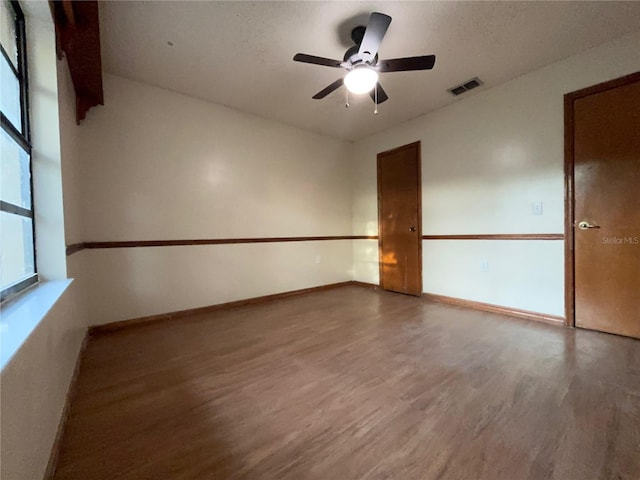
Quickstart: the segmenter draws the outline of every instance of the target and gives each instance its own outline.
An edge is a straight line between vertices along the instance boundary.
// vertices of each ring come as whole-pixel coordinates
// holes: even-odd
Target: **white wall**
[[[563,233],[564,206],[563,169],[563,94],[640,70],[640,34],[635,34],[566,59],[497,87],[462,98],[454,104],[360,141],[353,146],[353,235],[377,234],[376,154],[418,140],[422,142],[423,235],[514,233]],[[563,316],[563,241],[428,241],[423,241],[423,284],[426,292]],[[354,279],[378,284],[377,252],[376,241],[355,241],[354,246]],[[543,216],[532,216],[531,202],[543,202]],[[482,260],[489,260],[489,272],[479,272]]]
[[[64,213],[64,223],[65,245],[71,245],[81,243],[85,241],[83,181],[84,163],[79,150],[79,137],[82,126],[76,125],[75,94],[66,59],[57,61],[58,102],[59,107],[60,141]],[[75,293],[75,312],[85,326],[88,316],[87,310],[88,284],[86,273],[86,251],[81,251],[66,257],[67,276],[74,279],[72,287]]]
[[[191,246],[112,249],[84,251],[90,280],[89,287],[90,321],[95,324],[175,311],[350,280],[351,242],[337,241]],[[316,255],[322,255],[322,264],[315,264]]]
[[[86,328],[80,325],[74,311],[74,293],[72,284],[63,294],[2,371],[0,378],[1,427],[0,438],[0,475],[3,480],[42,479],[47,465],[65,402],[69,384]]]
[[[85,241],[106,241],[351,235],[350,168],[348,162],[349,144],[217,105],[111,75],[105,75],[105,106],[92,109],[80,128],[80,156],[83,162]],[[352,249],[349,240],[258,244],[137,248],[84,251],[89,284],[89,320],[95,324],[202,306],[351,279]]]
[[[76,99],[73,85],[66,59],[57,61],[58,103],[59,107],[60,143],[64,209],[64,228],[66,245],[74,244],[83,242],[85,238],[84,219],[83,178],[83,163],[79,149],[79,136],[83,127],[76,124]]]
[[[66,285],[64,292],[4,367],[0,375],[0,460],[0,478],[8,480],[41,479],[45,471],[58,426],[72,374],[86,330],[85,318],[77,307],[75,283],[66,288],[67,281],[61,280],[27,292],[19,300],[29,298],[39,305],[47,301],[42,291],[49,290],[53,283]],[[36,215],[37,260],[42,280],[66,279],[65,245],[60,149],[57,82],[54,31],[47,2],[21,2],[26,15],[33,145],[34,203]],[[12,328],[6,304],[2,310],[2,328]]]
[[[34,17],[29,17],[28,54],[29,93],[32,142],[32,156],[33,190],[36,236],[36,259],[38,272],[41,280],[58,280],[66,278],[64,225],[58,109],[55,40],[52,23]]]

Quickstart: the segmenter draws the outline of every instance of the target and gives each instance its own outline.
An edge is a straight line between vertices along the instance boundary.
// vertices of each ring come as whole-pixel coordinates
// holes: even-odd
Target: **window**
[[[28,94],[25,27],[24,15],[17,1],[0,0],[1,4],[0,45],[1,52],[0,67],[0,109],[2,129],[0,133],[0,282],[0,301],[38,282],[35,263],[34,220],[32,193],[31,162],[31,148],[28,109]]]

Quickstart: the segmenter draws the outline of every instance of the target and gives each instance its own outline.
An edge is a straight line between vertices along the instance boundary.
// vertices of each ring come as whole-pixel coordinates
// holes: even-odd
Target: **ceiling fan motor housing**
[[[348,49],[345,53],[343,58],[344,62],[348,63],[352,65],[356,65],[360,63],[365,62],[362,58],[359,54],[359,50],[360,46],[358,45],[354,45]],[[366,62],[371,66],[376,65],[378,60],[378,53],[371,62]]]

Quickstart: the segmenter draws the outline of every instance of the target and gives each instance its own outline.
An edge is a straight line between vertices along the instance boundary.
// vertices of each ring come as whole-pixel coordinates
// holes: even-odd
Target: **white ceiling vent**
[[[474,78],[465,82],[461,84],[448,89],[448,92],[455,96],[458,96],[466,92],[479,86],[483,85],[483,83],[478,77],[474,77]]]

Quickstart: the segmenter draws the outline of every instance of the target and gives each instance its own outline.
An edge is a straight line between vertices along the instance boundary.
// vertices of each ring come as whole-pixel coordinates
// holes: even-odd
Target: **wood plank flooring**
[[[351,286],[171,322],[136,327],[92,338],[85,352],[55,475],[57,480],[230,479],[454,479],[640,480],[640,341],[588,331],[568,329],[433,303],[417,298]]]

